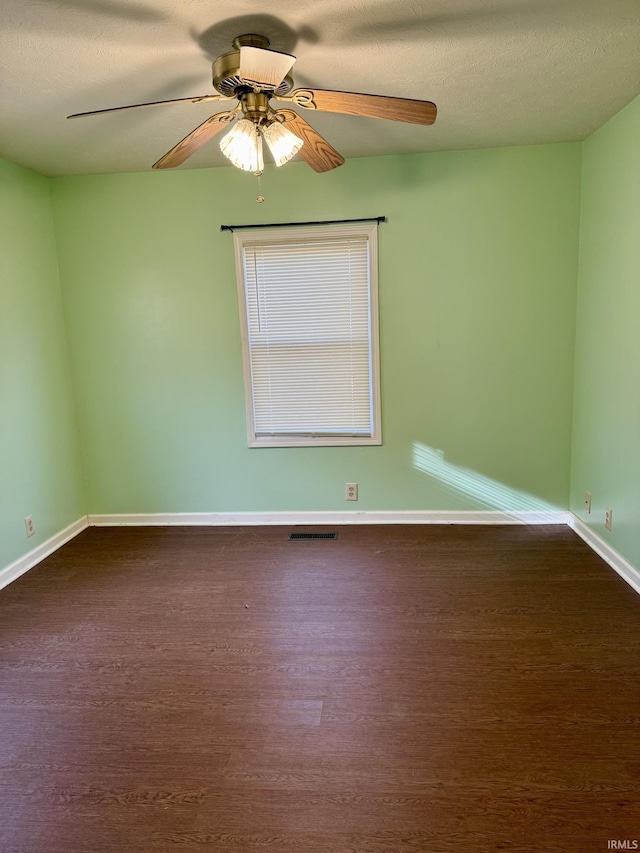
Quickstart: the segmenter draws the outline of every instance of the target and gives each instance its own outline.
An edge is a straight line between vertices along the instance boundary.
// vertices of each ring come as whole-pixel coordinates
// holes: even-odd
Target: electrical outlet
[[[24,519],[26,534],[27,538],[28,538],[34,535],[35,531],[34,525],[33,521],[32,516],[29,516]]]
[[[358,501],[358,483],[347,483],[345,489],[345,499],[348,501]]]
[[[612,509],[609,508],[605,510],[605,528],[610,531],[612,530]]]
[[[591,513],[591,493],[589,492],[585,492],[584,495],[584,505],[586,513],[589,514]]]

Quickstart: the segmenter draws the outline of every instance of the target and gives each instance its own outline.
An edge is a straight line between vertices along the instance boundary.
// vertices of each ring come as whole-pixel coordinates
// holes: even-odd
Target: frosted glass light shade
[[[263,135],[265,139],[277,166],[279,166],[289,161],[303,145],[303,141],[289,130],[279,121],[274,121],[263,130]]]
[[[247,119],[240,119],[220,141],[220,147],[223,154],[237,167],[243,170],[253,172],[261,172],[264,167],[261,136],[255,124]]]

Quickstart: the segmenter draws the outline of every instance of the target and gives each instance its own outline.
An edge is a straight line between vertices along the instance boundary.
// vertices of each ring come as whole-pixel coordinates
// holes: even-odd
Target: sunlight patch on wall
[[[532,495],[518,490],[469,469],[463,468],[446,461],[444,451],[433,448],[418,442],[413,442],[413,464],[415,468],[433,477],[459,494],[472,500],[483,507],[501,511],[507,514],[533,513],[537,521],[544,521],[548,513],[550,523],[557,521],[558,507]]]

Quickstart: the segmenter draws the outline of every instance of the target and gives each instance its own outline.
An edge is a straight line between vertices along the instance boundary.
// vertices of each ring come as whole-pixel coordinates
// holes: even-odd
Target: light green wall
[[[80,460],[55,246],[49,180],[0,159],[0,569],[79,518],[85,512],[80,469]],[[36,532],[32,539],[26,540],[24,518],[33,515]]]
[[[384,509],[566,508],[568,503],[577,248],[579,221],[580,144],[570,144],[352,160],[335,172],[318,176],[301,163],[268,169],[263,180],[264,205],[255,204],[255,178],[233,169],[60,178],[52,181],[59,254],[75,374],[89,507],[91,513],[134,512]],[[232,237],[219,231],[220,224],[345,218],[387,214],[389,222],[380,226],[380,284],[384,446],[360,448],[247,449]],[[344,482],[360,483],[360,499],[357,505],[344,502]],[[445,452],[433,475],[421,469],[420,459],[434,462],[429,448]],[[425,448],[415,465],[415,445]]]
[[[584,143],[579,287],[577,326],[571,509],[633,564],[640,567],[640,98],[637,98]],[[613,508],[613,528],[610,532],[604,529],[604,510]],[[586,515],[583,505],[584,491],[592,493],[592,514]]]

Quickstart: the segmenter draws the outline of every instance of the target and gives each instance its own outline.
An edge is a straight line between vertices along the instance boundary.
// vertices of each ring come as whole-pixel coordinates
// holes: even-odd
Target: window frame
[[[248,447],[282,447],[357,446],[382,445],[380,367],[380,351],[378,277],[378,244],[377,223],[331,226],[294,226],[273,228],[245,229],[234,232],[234,248],[240,324]],[[306,433],[272,436],[257,436],[255,430],[255,422],[249,336],[248,310],[244,277],[244,248],[248,245],[271,241],[280,243],[290,238],[292,243],[335,238],[363,237],[367,238],[369,269],[369,347],[370,369],[370,402],[372,418],[372,432],[371,436],[318,434]]]

